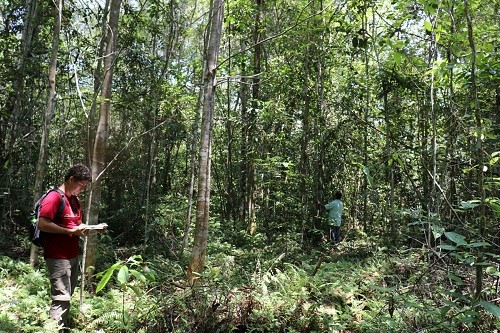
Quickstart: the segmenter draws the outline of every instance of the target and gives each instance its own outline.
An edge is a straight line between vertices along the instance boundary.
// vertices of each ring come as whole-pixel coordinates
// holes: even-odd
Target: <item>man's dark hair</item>
[[[336,191],[338,192],[335,192],[334,198],[340,200],[342,197],[342,193],[340,191]]]
[[[76,164],[67,170],[65,177],[65,181],[66,181],[71,177],[77,181],[85,180],[89,181],[91,180],[91,176],[90,171],[88,167],[82,164]]]

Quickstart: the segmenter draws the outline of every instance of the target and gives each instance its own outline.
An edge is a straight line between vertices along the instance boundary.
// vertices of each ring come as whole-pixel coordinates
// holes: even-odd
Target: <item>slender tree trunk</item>
[[[103,82],[103,64],[104,54],[106,46],[106,38],[108,26],[108,19],[110,0],[106,0],[104,5],[101,26],[101,34],[102,38],[100,39],[96,57],[97,61],[96,66],[93,72],[93,96],[88,118],[87,121],[87,138],[86,153],[87,165],[90,165],[92,161],[92,154],[94,145],[96,124],[95,124],[97,105],[98,107],[98,97],[101,91],[101,87]],[[90,203],[91,202],[87,202],[87,208]]]
[[[256,13],[254,31],[254,40],[253,69],[252,96],[252,106],[250,112],[250,116],[249,122],[250,124],[249,135],[251,138],[256,131],[256,111],[260,106],[260,83],[261,61],[262,52],[261,35],[261,20],[263,0],[256,0]],[[249,140],[249,152],[247,160],[247,209],[248,213],[247,230],[248,234],[255,234],[257,227],[255,215],[255,193],[256,189],[255,176],[255,158],[256,148],[254,145],[253,140]]]
[[[313,170],[313,186],[312,199],[316,206],[313,211],[312,222],[314,228],[321,228],[321,224],[323,212],[321,203],[325,200],[325,179],[324,169],[326,164],[325,157],[325,150],[322,143],[317,143],[316,145],[315,160]],[[317,67],[318,73],[316,79],[316,92],[318,97],[317,104],[317,108],[319,116],[314,123],[314,135],[317,137],[321,137],[321,132],[325,127],[325,77],[323,69],[325,60],[323,56],[319,56],[317,59],[318,63]],[[326,46],[325,41],[327,34],[326,28],[321,31],[321,36],[319,48],[319,54],[322,55],[326,52]],[[319,4],[319,11],[323,11],[323,1],[321,0]],[[322,16],[322,26],[325,26],[325,16]]]
[[[386,168],[386,181],[390,184],[389,195],[389,199],[388,212],[385,214],[389,216],[389,225],[390,229],[389,231],[392,236],[396,236],[396,229],[394,215],[394,163],[388,163],[392,158],[392,127],[391,116],[389,110],[390,106],[389,105],[388,97],[389,91],[389,82],[382,82],[383,86],[383,102],[385,119],[386,127],[386,136],[385,153],[387,161]]]
[[[476,124],[476,146],[477,184],[477,195],[479,196],[481,204],[479,208],[478,227],[480,236],[484,238],[486,231],[486,201],[485,203],[486,196],[484,186],[484,160],[482,142],[483,127],[482,126],[482,116],[478,98],[478,95],[476,79],[476,50],[473,32],[473,24],[468,1],[464,0],[464,11],[467,23],[468,37],[469,44],[471,51],[471,60],[470,67],[471,71],[470,82],[470,93]],[[481,296],[483,288],[483,266],[479,264],[476,267],[476,283],[475,298],[479,299]],[[482,248],[479,248],[477,262],[480,263],[483,261],[483,252]]]
[[[47,84],[47,96],[43,121],[42,132],[40,144],[39,153],[36,169],[35,179],[35,183],[33,191],[34,202],[36,202],[43,192],[43,180],[45,173],[45,169],[47,162],[47,151],[51,120],[55,109],[56,91],[57,58],[59,49],[59,39],[61,27],[63,0],[59,0],[55,5],[55,21],[53,35],[53,41]],[[38,261],[38,248],[34,245],[32,245],[30,255],[30,264],[34,267]]]
[[[208,233],[210,198],[211,160],[211,146],[213,117],[215,96],[216,76],[217,62],[222,31],[224,4],[224,0],[213,0],[211,5],[210,16],[210,26],[207,56],[207,62],[204,86],[204,93],[203,112],[201,128],[201,136],[198,185],[198,196],[194,242],[190,261],[187,272],[190,285],[194,283],[196,279],[196,273],[202,273],[205,261],[208,238]]]
[[[101,95],[100,116],[94,144],[92,159],[92,183],[89,197],[90,205],[89,211],[87,217],[88,224],[94,224],[98,223],[100,199],[101,199],[101,186],[102,174],[106,165],[106,160],[109,136],[110,106],[114,65],[116,57],[115,51],[115,47],[118,31],[118,26],[121,3],[121,0],[111,0],[107,39],[106,55],[104,61],[104,76]],[[86,243],[85,268],[95,266],[97,253],[97,235],[92,234],[86,238]]]
[[[446,160],[448,164],[448,170],[449,186],[447,195],[449,203],[454,204],[456,199],[456,187],[455,180],[458,178],[457,175],[458,170],[457,165],[458,162],[455,157],[455,147],[457,140],[458,133],[457,128],[458,117],[455,113],[455,106],[454,69],[450,68],[448,73],[449,77],[448,87],[449,91],[448,104],[449,119],[446,129],[448,133],[449,140],[447,140],[446,153]],[[455,23],[454,2],[451,2],[451,7],[449,11],[451,25],[450,28],[450,34],[454,35],[456,31]],[[451,40],[447,48],[447,60],[450,65],[455,60],[451,50],[452,46]],[[449,207],[448,212],[448,219],[451,226],[455,217],[452,207]]]
[[[247,167],[249,155],[250,128],[248,100],[249,92],[248,85],[249,87],[249,81],[246,77],[247,73],[246,65],[245,61],[241,61],[240,69],[242,77],[240,87],[241,111],[241,119],[242,121],[240,153],[242,157],[241,158],[239,177],[239,212],[238,216],[240,222],[244,222],[246,217],[247,211],[246,199],[247,193]],[[246,48],[243,41],[240,47],[243,51]]]
[[[435,87],[435,82],[434,71],[431,72],[429,98],[430,96],[431,137],[431,155],[429,163],[431,167],[431,176],[430,193],[428,197],[427,208],[428,226],[426,234],[426,241],[429,246],[433,247],[436,245],[431,226],[432,216],[439,214],[439,206],[437,200],[437,190],[436,186],[437,178],[437,115],[435,99],[436,98]],[[435,32],[431,32],[430,37],[431,39],[429,49],[429,67],[432,67],[437,58],[437,44]],[[435,20],[437,20],[438,15],[436,12],[435,16]],[[434,29],[436,24],[432,24]]]
[[[307,216],[307,208],[309,207],[307,197],[307,176],[309,173],[309,159],[307,151],[309,145],[310,127],[310,108],[311,100],[306,88],[304,99],[304,108],[302,118],[302,129],[300,153],[300,187],[301,207],[303,207],[302,212],[300,233],[301,231],[301,243],[304,239],[304,234],[306,226]],[[306,71],[306,81],[308,74]]]
[[[191,158],[190,163],[190,178],[188,200],[188,209],[184,227],[182,249],[182,253],[188,246],[190,229],[191,225],[192,211],[196,168],[196,150],[199,134],[199,126],[201,109],[203,98],[203,93],[204,91],[200,89],[197,104],[195,116],[192,126],[191,131],[191,141],[189,146],[189,150]],[[205,78],[206,58],[204,54],[203,66],[200,85],[204,83]],[[206,49],[206,46],[203,48]]]
[[[25,83],[25,79],[26,62],[32,49],[33,41],[35,37],[35,31],[37,31],[39,11],[39,5],[37,1],[31,0],[26,0],[25,6],[26,10],[26,14],[24,17],[24,23],[21,38],[21,53],[17,64],[16,73],[12,83],[12,89],[7,98],[6,108],[10,113],[9,123],[11,127],[5,132],[5,143],[2,142],[3,148],[0,153],[2,165],[11,158],[12,150],[18,137],[18,127],[21,122],[17,120],[22,117],[23,109],[23,95]],[[4,58],[9,58],[10,49],[4,49]],[[0,133],[0,138],[4,138],[4,133]],[[2,127],[0,127],[1,132]]]
[[[156,154],[158,145],[157,142],[157,133],[156,129],[157,123],[157,107],[154,107],[151,114],[152,120],[152,129],[150,135],[150,139],[148,145],[148,164],[145,182],[145,214],[144,221],[145,219],[144,232],[144,248],[146,248],[148,244],[149,232],[150,225],[149,222],[149,212],[151,196],[154,186],[156,182]]]
[[[227,220],[233,218],[234,206],[234,199],[235,193],[233,181],[233,132],[234,122],[231,117],[232,103],[228,102],[232,100],[232,85],[227,83],[226,96],[227,101],[225,127],[227,139],[226,145],[227,147],[227,152],[225,165],[226,171],[225,187],[226,189],[226,203],[224,211],[224,216]],[[229,54],[227,72],[228,70],[228,76],[232,76],[232,66],[233,64],[231,55],[232,53],[232,41],[231,37],[232,33],[232,25],[230,20],[227,24],[228,38],[227,45]],[[228,2],[226,6],[227,13],[230,13],[230,8],[229,7],[230,3]]]
[[[13,74],[12,81],[12,89],[6,89],[2,88],[2,94],[6,94],[0,117],[0,166],[4,166],[0,174],[0,183],[8,192],[15,181],[16,173],[26,174],[26,169],[23,173],[19,168],[5,167],[8,165],[15,165],[20,152],[16,147],[20,146],[18,143],[20,139],[24,137],[21,132],[30,132],[28,128],[21,128],[21,124],[26,124],[25,120],[30,118],[32,113],[39,109],[35,104],[37,99],[30,98],[25,88],[26,81],[27,77],[26,72],[27,64],[30,58],[32,59],[31,54],[37,35],[39,23],[40,7],[39,1],[26,0],[25,5],[25,14],[23,18],[23,28],[20,43],[20,50],[19,54],[14,54],[15,48],[4,47],[2,50],[2,59],[18,59],[17,65]],[[12,218],[12,209],[6,209],[7,199],[2,206],[2,214],[0,217],[0,224],[6,227],[3,231],[12,233],[14,224],[10,223],[1,223]],[[11,36],[12,30],[12,22],[8,24],[10,17],[2,17],[3,28],[0,32],[0,39],[8,40]],[[27,141],[24,141],[24,153],[32,148],[27,146]],[[22,197],[31,200],[29,193],[22,192]],[[26,186],[31,180],[26,179]],[[22,158],[25,159],[26,155],[23,153]]]
[[[370,82],[369,67],[369,62],[368,47],[365,47],[364,54],[364,64],[365,86],[365,104],[363,107],[363,112],[362,117],[365,124],[369,124],[369,113],[371,102]],[[368,227],[372,223],[367,223],[368,215],[368,180],[366,174],[362,182],[362,186],[361,191],[363,195],[362,210],[362,223],[364,231],[368,231]],[[364,167],[368,167],[368,151],[369,147],[368,140],[368,126],[364,125],[363,130],[363,163]],[[366,16],[366,6],[365,8],[362,25],[364,31],[367,31],[368,26]]]

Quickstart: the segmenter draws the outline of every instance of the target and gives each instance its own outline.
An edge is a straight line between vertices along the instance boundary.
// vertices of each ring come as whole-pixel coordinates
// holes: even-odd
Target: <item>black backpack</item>
[[[45,233],[39,229],[38,224],[39,216],[42,205],[41,204],[44,198],[52,191],[56,191],[60,194],[61,198],[59,207],[54,218],[54,221],[60,221],[66,204],[66,201],[64,197],[64,192],[58,188],[54,188],[49,190],[35,203],[33,211],[30,214],[31,218],[30,231],[30,239],[33,244],[39,247],[43,247],[43,239]]]

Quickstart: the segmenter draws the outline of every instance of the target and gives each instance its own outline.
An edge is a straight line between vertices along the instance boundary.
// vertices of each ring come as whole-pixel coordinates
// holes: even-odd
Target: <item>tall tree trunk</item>
[[[187,273],[190,284],[194,284],[196,277],[196,273],[202,273],[205,261],[208,238],[208,233],[210,198],[211,158],[211,150],[212,128],[215,96],[216,76],[217,63],[222,30],[224,4],[224,0],[213,0],[211,5],[210,16],[210,26],[207,55],[207,62],[204,86],[204,94],[203,111],[201,129],[201,138],[199,164],[198,189],[198,196],[194,242],[190,261]]]
[[[189,179],[190,179],[188,191],[188,208],[185,221],[183,235],[183,239],[181,253],[188,247],[192,216],[193,200],[197,165],[196,164],[196,151],[199,134],[200,115],[202,111],[203,94],[203,90],[200,89],[198,96],[196,107],[195,118],[193,121],[191,128],[191,136],[188,150],[190,158],[190,168]],[[207,39],[204,40],[203,57],[202,68],[200,82],[200,87],[204,84],[207,61],[206,57],[207,43]]]
[[[362,116],[364,124],[363,129],[363,164],[366,169],[368,166],[368,155],[369,143],[368,126],[365,125],[369,123],[369,113],[371,105],[370,77],[369,68],[369,62],[368,47],[366,46],[364,50],[364,58],[365,94],[365,104],[363,107],[363,112]],[[361,192],[363,193],[362,212],[362,221],[363,229],[367,232],[368,226],[372,225],[371,223],[367,223],[368,215],[368,182],[367,175],[363,178]],[[366,15],[366,3],[365,5],[362,25],[364,31],[368,31],[368,27]]]
[[[98,104],[98,98],[103,81],[102,72],[104,53],[106,46],[106,38],[108,26],[108,19],[110,0],[106,0],[105,3],[101,20],[101,34],[102,38],[100,39],[96,57],[97,62],[93,72],[93,96],[88,118],[87,121],[87,133],[86,158],[87,165],[91,164],[95,137],[95,126],[96,112]],[[91,203],[87,202],[87,208]]]
[[[224,218],[229,220],[233,217],[235,200],[234,202],[235,191],[233,181],[233,132],[234,122],[231,117],[232,103],[228,102],[232,99],[232,85],[227,83],[226,96],[227,100],[225,126],[227,140],[226,144],[227,148],[227,152],[225,165],[226,171],[225,185],[226,191],[225,195],[226,201],[224,212]],[[232,41],[231,37],[232,33],[232,25],[230,20],[227,24],[228,38],[227,42],[228,54],[228,64],[227,68],[228,76],[232,76],[232,66],[233,64],[231,55],[232,53]],[[230,10],[228,1],[226,11],[229,15]]]
[[[486,213],[486,196],[484,186],[484,160],[482,142],[482,136],[483,132],[481,111],[479,103],[476,79],[476,50],[473,32],[473,25],[469,5],[467,0],[464,0],[464,11],[467,23],[468,37],[469,44],[471,51],[471,59],[470,68],[471,72],[470,81],[470,94],[472,103],[471,104],[474,112],[476,124],[476,147],[477,185],[477,195],[479,196],[481,204],[479,208],[478,224],[479,233],[481,237],[485,237],[486,225],[485,215]],[[480,264],[476,264],[476,283],[475,298],[478,299],[481,297],[483,286],[483,266]],[[483,255],[482,248],[479,248],[477,262],[480,263],[483,261]]]
[[[312,168],[313,173],[312,196],[312,204],[317,203],[313,210],[312,225],[316,228],[321,228],[322,207],[320,203],[325,200],[325,176],[324,169],[326,164],[325,155],[325,150],[321,142],[317,142],[315,145],[315,156],[314,165]],[[326,52],[326,45],[325,41],[328,33],[326,29],[322,29],[321,33],[319,49],[319,56],[317,60],[316,93],[318,97],[316,106],[319,115],[313,125],[313,135],[316,137],[321,137],[321,133],[325,127],[325,80],[326,76],[323,71],[325,60],[322,55]],[[326,23],[325,16],[321,16],[321,26],[325,26]],[[323,11],[324,9],[322,0],[319,3],[319,11]]]
[[[239,190],[239,212],[238,217],[240,222],[244,222],[247,215],[246,195],[247,193],[247,167],[250,148],[249,149],[250,141],[249,100],[248,95],[249,97],[249,79],[246,78],[247,72],[246,64],[244,60],[242,60],[240,65],[241,77],[242,77],[239,91],[241,102],[241,119],[242,123],[240,151],[241,161],[239,168],[239,182],[238,186]],[[242,51],[246,48],[244,42],[242,41],[240,47]]]
[[[389,163],[392,159],[392,125],[390,111],[389,113],[390,108],[388,98],[389,91],[389,87],[390,83],[384,80],[382,83],[383,95],[383,104],[386,128],[385,147],[386,163],[386,181],[390,184],[388,206],[385,215],[389,217],[389,225],[390,229],[389,231],[392,236],[396,236],[396,230],[394,214],[394,186],[395,188],[394,179],[394,163]]]
[[[11,157],[12,150],[18,137],[18,127],[20,123],[19,119],[22,117],[23,107],[22,102],[25,83],[25,76],[26,62],[32,49],[34,37],[37,30],[39,10],[39,2],[32,0],[26,0],[25,6],[26,10],[21,38],[21,53],[18,61],[15,75],[12,82],[12,90],[7,97],[6,108],[7,112],[10,112],[9,127],[5,132],[5,134],[1,132],[4,128],[0,127],[0,140],[5,137],[5,142],[1,141],[3,146],[0,155],[0,165],[4,165]],[[10,56],[8,48],[4,52],[4,57],[7,58]]]
[[[18,187],[16,177],[26,174],[28,170],[17,167],[5,167],[8,165],[15,166],[21,153],[23,160],[30,161],[26,154],[20,151],[18,142],[26,137],[20,132],[30,132],[29,128],[20,126],[26,124],[26,120],[31,118],[31,114],[39,108],[35,104],[38,99],[32,99],[26,92],[25,86],[27,77],[26,68],[32,52],[38,31],[40,11],[40,2],[31,0],[25,0],[25,14],[22,19],[23,27],[20,43],[20,51],[17,55],[14,48],[4,47],[2,51],[2,59],[18,59],[15,71],[11,74],[12,88],[8,89],[2,88],[2,93],[7,95],[1,98],[4,103],[0,112],[0,169],[0,184],[8,191],[13,187]],[[0,217],[0,228],[6,232],[12,232],[14,224],[5,222],[12,218],[12,209],[6,208],[8,200],[4,200]],[[0,39],[10,40],[14,26],[18,22],[12,22],[10,16],[2,16],[2,31],[0,31]],[[29,193],[22,192],[18,198],[31,200]],[[22,151],[29,150],[27,141],[23,140],[26,146]],[[31,180],[26,179],[25,184],[28,185]]]
[[[308,222],[307,213],[308,206],[307,187],[307,176],[310,172],[309,167],[309,158],[307,150],[309,145],[310,129],[310,116],[311,98],[308,89],[305,89],[304,104],[304,108],[302,116],[302,130],[303,132],[301,136],[300,159],[300,197],[302,210],[301,223],[301,242],[303,242],[305,229]],[[306,72],[306,81],[309,73]]]
[[[98,222],[100,201],[101,197],[101,185],[102,175],[105,169],[109,135],[110,106],[112,87],[112,82],[114,67],[116,56],[115,51],[115,47],[118,31],[118,26],[121,3],[121,0],[111,0],[109,20],[108,26],[106,54],[104,61],[104,68],[105,72],[102,86],[100,112],[100,116],[95,138],[92,159],[92,183],[89,198],[90,204],[89,211],[87,215],[87,224],[95,224]],[[94,233],[86,238],[86,245],[85,268],[95,266],[97,253],[97,237]]]
[[[449,91],[448,104],[448,109],[449,117],[447,123],[446,130],[448,133],[448,138],[446,145],[446,160],[448,164],[447,168],[448,170],[449,186],[447,195],[449,203],[454,204],[456,199],[456,186],[455,182],[457,178],[458,169],[455,149],[458,133],[457,128],[458,118],[455,112],[455,106],[454,68],[450,67],[448,74],[449,76],[448,87]],[[449,14],[451,18],[450,34],[453,36],[456,32],[455,21],[455,17],[454,2],[451,2],[451,8],[449,8]],[[447,60],[449,64],[453,63],[455,61],[452,49],[452,40],[447,47]],[[450,225],[444,227],[452,226],[455,218],[452,207],[449,206],[447,215]]]
[[[203,101],[203,95],[204,91],[200,89],[196,109],[195,118],[192,125],[191,130],[191,140],[189,146],[189,152],[191,157],[190,162],[190,180],[188,192],[188,209],[184,227],[182,248],[182,252],[188,247],[189,235],[191,226],[192,210],[192,206],[194,192],[194,188],[196,168],[196,151],[197,143],[199,135],[199,126],[202,101]],[[206,65],[207,60],[204,54],[203,58],[203,62],[201,82],[200,87],[204,82],[205,79]],[[204,50],[208,49],[205,45]]]
[[[431,199],[430,207],[429,211],[439,216],[439,207],[437,195],[437,190],[436,186],[437,182],[437,134],[438,127],[437,120],[437,114],[435,98],[436,98],[434,75],[434,70],[431,74],[430,102],[432,126],[432,144],[431,142],[432,150],[432,159],[431,157],[432,165],[432,182],[430,199]],[[430,64],[434,64],[436,60],[438,55],[437,48],[437,42],[435,34],[432,34],[431,59]],[[430,236],[431,242],[434,243],[434,238],[430,232]]]
[[[45,173],[45,169],[47,162],[47,152],[50,127],[51,120],[55,109],[57,60],[59,45],[62,16],[62,11],[63,1],[59,0],[55,5],[55,21],[53,35],[53,41],[47,84],[47,96],[43,121],[42,132],[40,144],[39,153],[36,169],[35,179],[35,183],[33,191],[34,202],[36,202],[43,192],[43,180]],[[38,261],[38,248],[32,244],[30,254],[30,264],[34,267]]]
[[[261,39],[261,20],[263,0],[256,0],[256,13],[254,31],[254,38],[253,71],[252,94],[252,104],[250,112],[249,127],[249,137],[252,137],[256,130],[256,111],[260,106],[260,80],[262,48]],[[247,209],[248,213],[247,230],[248,234],[253,235],[256,231],[257,227],[255,215],[255,193],[256,189],[255,176],[255,156],[256,148],[254,145],[254,140],[249,140],[249,153],[247,157]]]
[[[427,165],[431,165],[430,174],[431,177],[430,182],[430,192],[427,198],[428,200],[426,210],[427,208],[428,227],[426,231],[426,241],[429,246],[436,246],[431,225],[432,215],[439,215],[439,206],[437,202],[437,186],[436,188],[437,180],[437,115],[435,99],[436,95],[435,88],[435,83],[434,70],[431,74],[429,95],[430,99],[431,134],[431,155]],[[429,59],[428,58],[429,67],[433,67],[437,57],[437,43],[435,31],[430,32]],[[438,13],[435,13],[435,19],[437,22]],[[434,29],[437,24],[433,24],[433,29]]]

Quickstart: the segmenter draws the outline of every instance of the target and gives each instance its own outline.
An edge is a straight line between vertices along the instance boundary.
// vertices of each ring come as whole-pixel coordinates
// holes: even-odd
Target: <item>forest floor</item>
[[[320,248],[303,250],[293,239],[282,240],[279,247],[238,248],[226,243],[219,243],[211,247],[207,260],[207,269],[200,277],[200,283],[189,288],[185,283],[183,266],[177,261],[159,256],[148,258],[148,272],[139,268],[145,266],[140,256],[118,261],[112,278],[100,293],[95,294],[95,285],[103,275],[96,277],[93,290],[87,290],[82,294],[77,290],[72,302],[73,332],[288,332],[342,332],[347,333],[420,332],[497,332],[500,325],[498,310],[498,270],[488,269],[484,279],[484,297],[481,301],[474,298],[474,267],[466,264],[448,253],[430,251],[424,247],[383,246],[384,240],[378,239],[358,238],[354,240],[349,238],[337,245],[322,244]],[[27,250],[7,246],[5,242],[0,251],[0,332],[54,332],[58,329],[48,320],[49,284],[43,262],[35,270],[28,265]],[[145,278],[153,271],[155,280]]]

